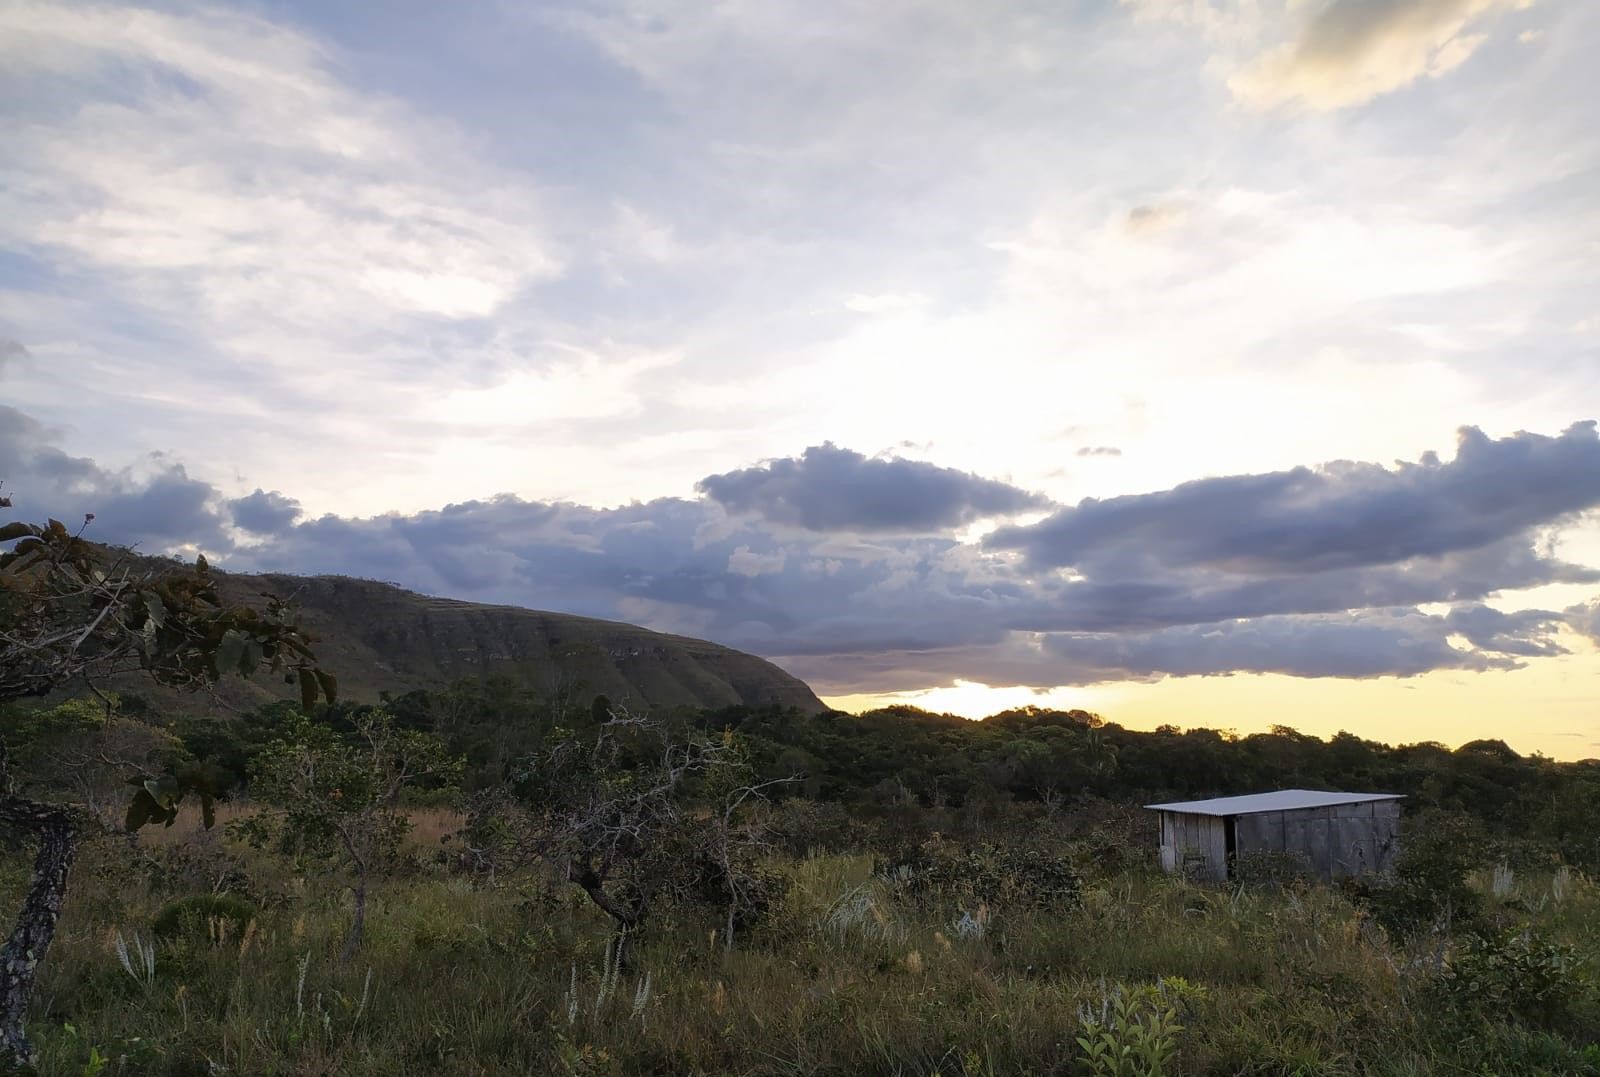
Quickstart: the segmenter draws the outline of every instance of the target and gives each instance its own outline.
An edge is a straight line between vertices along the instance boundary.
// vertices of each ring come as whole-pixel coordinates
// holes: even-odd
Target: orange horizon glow
[[[1391,745],[1436,741],[1452,749],[1474,740],[1500,739],[1522,755],[1540,754],[1563,762],[1600,758],[1600,702],[1592,687],[1600,682],[1600,651],[1592,649],[1514,670],[1495,672],[1438,671],[1409,678],[1309,679],[1270,674],[1242,674],[1038,689],[1021,686],[992,686],[960,680],[948,686],[902,692],[841,694],[821,697],[830,706],[852,713],[899,704],[978,720],[1009,709],[1031,706],[1061,710],[1084,709],[1129,729],[1150,730],[1166,724],[1185,729],[1210,728],[1248,736],[1281,724],[1325,740],[1340,732]]]

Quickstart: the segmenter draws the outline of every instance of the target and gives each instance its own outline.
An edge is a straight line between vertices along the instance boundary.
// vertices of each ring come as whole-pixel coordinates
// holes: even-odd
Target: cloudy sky
[[[0,1],[0,476],[23,516],[95,514],[98,537],[214,558],[230,568],[355,573],[438,594],[586,613],[709,638],[772,657],[851,710],[891,698],[978,716],[1015,703],[1085,706],[1132,725],[1295,726],[1406,741],[1494,737],[1564,758],[1600,753],[1600,100],[1592,91],[1600,5],[1582,0],[1033,0],[406,2],[316,0],[146,7]]]

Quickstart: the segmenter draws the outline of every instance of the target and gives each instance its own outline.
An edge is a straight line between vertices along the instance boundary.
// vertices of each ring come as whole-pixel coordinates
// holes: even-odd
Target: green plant
[[[960,902],[985,903],[1007,908],[1060,908],[1078,903],[1082,880],[1069,858],[1054,851],[1020,843],[986,842],[968,849],[936,837],[880,866],[880,874],[906,893],[920,897],[953,898]]]
[[[159,939],[170,940],[189,935],[204,935],[218,942],[223,935],[239,937],[259,914],[253,903],[232,894],[217,894],[195,894],[171,901],[162,906],[152,921],[152,930]]]
[[[433,735],[398,729],[389,714],[381,708],[368,708],[353,715],[348,735],[296,715],[285,721],[281,738],[268,745],[254,760],[252,791],[275,807],[234,825],[234,832],[259,845],[274,843],[283,851],[317,857],[347,871],[354,905],[351,925],[341,953],[341,964],[349,964],[364,939],[369,882],[395,863],[411,821],[401,805],[403,795],[418,788],[450,788],[460,775],[461,761],[448,755],[442,742]]]
[[[192,567],[157,569],[128,553],[96,546],[82,536],[93,515],[75,533],[55,518],[40,526],[19,521],[0,523],[0,556],[0,705],[45,697],[69,684],[137,671],[167,688],[189,691],[210,687],[227,675],[264,670],[299,681],[304,708],[336,695],[335,679],[316,664],[309,636],[299,628],[287,603],[267,594],[265,612],[225,602],[203,556]],[[72,810],[61,800],[71,792],[52,782],[36,799],[19,792],[0,752],[0,825],[38,840],[30,889],[0,954],[0,1067],[26,1067],[34,1051],[23,1028],[38,972],[51,946],[65,899],[80,828]],[[195,793],[208,817],[215,790],[208,774],[190,767],[180,772],[137,777],[125,820],[130,831],[156,821],[171,825],[186,794]],[[0,496],[0,508],[11,508],[11,498]]]
[[[1537,1029],[1566,1026],[1574,1006],[1587,991],[1577,954],[1569,947],[1553,943],[1529,929],[1496,935],[1471,935],[1463,942],[1442,978],[1443,994],[1458,1011],[1476,1019],[1509,1017]]]
[[[1197,997],[1200,990],[1182,980],[1174,979],[1129,989],[1120,985],[1103,996],[1098,1010],[1085,1009],[1081,1015],[1081,1030],[1076,1040],[1089,1071],[1098,1077],[1162,1077],[1174,1071],[1179,1036],[1184,1029],[1179,1010],[1187,998]]]
[[[1407,939],[1426,934],[1448,935],[1478,923],[1483,898],[1470,884],[1469,876],[1478,866],[1484,842],[1480,825],[1463,817],[1431,812],[1407,821],[1404,843],[1393,877],[1374,887],[1357,890],[1357,895],[1365,900],[1375,920],[1394,938]]]

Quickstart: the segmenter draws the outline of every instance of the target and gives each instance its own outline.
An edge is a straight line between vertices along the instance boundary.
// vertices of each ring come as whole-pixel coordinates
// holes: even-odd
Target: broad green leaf
[[[334,675],[318,668],[314,673],[316,679],[327,702],[334,703],[337,697],[337,682]]]
[[[153,800],[164,809],[172,809],[181,797],[181,789],[176,779],[170,775],[163,775],[158,778],[146,780],[143,784],[144,788]]]
[[[160,808],[142,788],[130,801],[125,818],[125,829],[130,832],[136,831],[153,819]]]
[[[308,713],[314,706],[318,697],[318,687],[316,679],[311,670],[305,667],[299,667],[298,674],[302,706]]]

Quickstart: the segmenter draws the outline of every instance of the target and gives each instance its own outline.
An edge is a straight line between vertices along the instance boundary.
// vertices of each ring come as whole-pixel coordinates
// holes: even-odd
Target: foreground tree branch
[[[336,694],[334,678],[316,664],[309,636],[299,628],[287,603],[265,595],[265,611],[224,602],[203,556],[192,566],[138,559],[129,551],[98,546],[54,519],[42,525],[14,521],[0,525],[0,580],[0,706],[137,671],[166,687],[187,691],[208,688],[227,674],[249,675],[263,668],[298,683],[304,707]],[[65,805],[18,794],[6,774],[0,798],[0,823],[27,833],[38,845],[29,891],[10,936],[0,952],[0,1070],[28,1068],[32,1052],[23,1028],[38,968],[46,956],[64,902],[78,831]],[[208,821],[212,792],[198,774],[178,774],[138,779],[125,822],[130,830],[157,820],[171,826],[185,793],[198,793]]]

